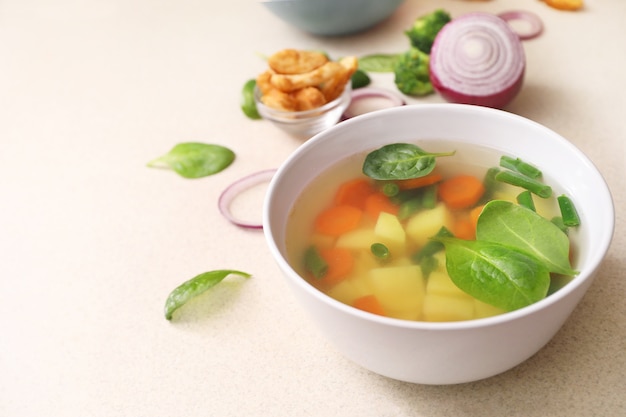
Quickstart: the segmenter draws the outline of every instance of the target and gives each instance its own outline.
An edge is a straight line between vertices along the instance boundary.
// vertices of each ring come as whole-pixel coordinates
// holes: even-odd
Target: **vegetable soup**
[[[571,265],[577,222],[575,210],[570,200],[546,182],[538,168],[513,156],[503,155],[494,150],[456,142],[434,140],[411,144],[393,144],[366,154],[356,155],[332,167],[310,183],[298,198],[288,220],[286,243],[289,261],[293,268],[313,286],[336,300],[371,313],[400,319],[438,322],[468,320],[492,316],[527,306],[544,298],[564,285],[577,273]],[[412,166],[402,165],[407,160],[412,160]]]

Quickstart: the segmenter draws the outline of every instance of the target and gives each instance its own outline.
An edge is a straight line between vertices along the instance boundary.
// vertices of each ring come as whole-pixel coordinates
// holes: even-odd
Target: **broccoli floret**
[[[404,33],[409,37],[412,46],[429,55],[435,38],[444,25],[451,21],[451,17],[449,13],[442,9],[439,9],[429,14],[418,17],[414,22],[412,27]]]
[[[395,80],[395,84],[400,91],[405,94],[415,96],[426,96],[434,91],[433,87],[430,81],[429,66],[430,57],[419,49],[412,47],[398,58],[394,66]]]

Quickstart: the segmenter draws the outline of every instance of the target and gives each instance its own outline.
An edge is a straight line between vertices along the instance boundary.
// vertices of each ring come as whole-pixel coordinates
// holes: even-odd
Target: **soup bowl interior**
[[[394,379],[421,384],[450,384],[474,381],[505,372],[532,356],[556,334],[590,286],[597,270],[609,247],[614,227],[614,208],[609,190],[602,176],[590,160],[567,140],[544,126],[514,114],[478,106],[451,104],[430,104],[398,107],[369,113],[343,122],[315,136],[298,148],[278,170],[269,187],[264,206],[264,233],[271,252],[297,299],[340,353],[369,370]],[[291,209],[302,191],[319,174],[345,158],[370,151],[389,143],[430,141],[439,139],[491,148],[498,154],[516,156],[541,168],[546,183],[553,185],[556,193],[565,193],[573,199],[581,219],[581,224],[573,237],[578,255],[574,266],[580,273],[562,288],[539,302],[515,311],[488,318],[458,322],[431,323],[394,319],[366,313],[339,302],[317,290],[301,277],[289,262],[286,238]]]

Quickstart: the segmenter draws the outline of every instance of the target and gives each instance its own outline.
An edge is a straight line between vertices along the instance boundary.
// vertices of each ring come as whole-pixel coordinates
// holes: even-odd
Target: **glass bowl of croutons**
[[[278,127],[293,136],[308,138],[338,123],[351,101],[351,77],[357,68],[357,58],[350,56],[334,61],[322,52],[285,49],[270,56],[267,61],[269,68],[256,78],[255,99],[258,112],[263,118],[272,122]]]

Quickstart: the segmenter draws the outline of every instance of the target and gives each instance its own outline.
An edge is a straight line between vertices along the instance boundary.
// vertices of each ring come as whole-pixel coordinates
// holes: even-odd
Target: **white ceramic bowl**
[[[318,108],[302,111],[287,111],[273,108],[265,105],[261,100],[261,91],[256,87],[254,93],[255,103],[258,111],[261,116],[292,136],[309,139],[312,136],[334,125],[339,121],[351,102],[351,82],[348,82],[341,95],[334,100]]]
[[[260,2],[276,16],[295,27],[315,35],[328,36],[336,36],[352,34],[365,30],[390,17],[397,8],[402,4],[405,0],[267,0]]]
[[[264,208],[264,232],[272,254],[300,303],[310,314],[321,330],[343,355],[371,371],[398,380],[426,384],[452,384],[479,380],[507,371],[530,357],[543,347],[559,330],[592,283],[595,274],[609,247],[614,229],[614,210],[612,198],[603,177],[589,159],[567,140],[547,128],[527,119],[503,111],[477,106],[454,104],[404,106],[373,112],[343,122],[317,135],[298,148],[279,169],[269,186]],[[582,221],[577,234],[578,262],[575,266],[580,272],[572,281],[552,295],[530,306],[498,316],[461,322],[434,323],[407,321],[378,316],[361,311],[339,302],[318,291],[297,274],[286,259],[285,234],[291,208],[302,189],[319,173],[343,158],[391,143],[435,138],[465,142],[490,147],[533,163],[542,169],[546,183],[556,185],[573,199]]]

